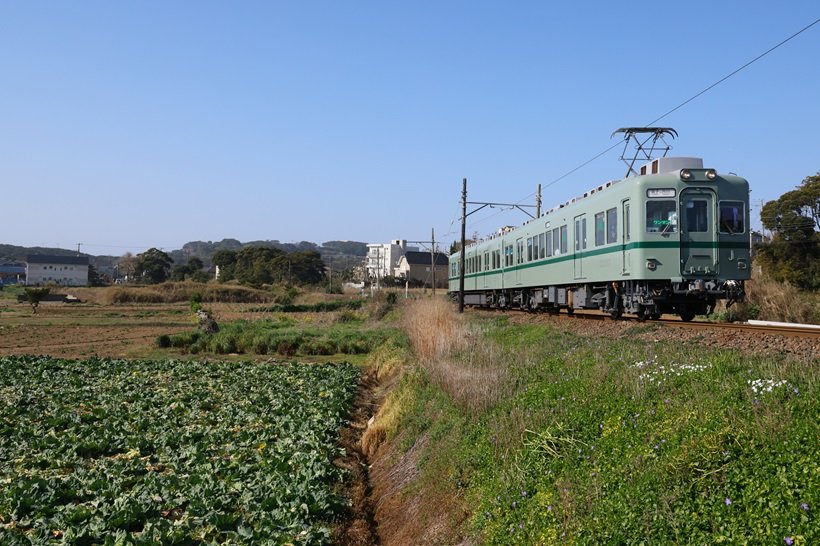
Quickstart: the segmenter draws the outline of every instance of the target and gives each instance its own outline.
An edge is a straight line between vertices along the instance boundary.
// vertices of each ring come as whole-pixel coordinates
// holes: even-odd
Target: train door
[[[622,236],[622,275],[629,275],[631,270],[630,255],[627,245],[629,245],[631,240],[630,204],[629,199],[622,201],[622,223],[623,227]]]
[[[484,251],[483,262],[482,276],[483,280],[483,288],[489,288],[489,282],[490,260],[490,251]]]
[[[681,273],[689,275],[700,275],[717,273],[717,244],[715,224],[715,196],[712,190],[704,188],[687,188],[681,192],[680,207]]]
[[[574,279],[583,279],[583,257],[586,247],[586,215],[585,214],[574,217],[574,257],[573,261],[574,267]]]

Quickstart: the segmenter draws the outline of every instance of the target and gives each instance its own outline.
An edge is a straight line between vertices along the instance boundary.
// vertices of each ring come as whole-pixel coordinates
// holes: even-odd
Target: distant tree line
[[[236,251],[228,250],[219,250],[212,258],[213,264],[219,267],[219,281],[223,282],[236,280],[242,284],[258,287],[265,284],[286,283],[317,284],[325,279],[325,265],[319,253],[313,250],[305,251],[286,252],[278,248],[249,246]]]
[[[277,248],[258,246],[249,246],[236,250],[219,250],[213,255],[212,263],[219,268],[219,282],[225,282],[234,280],[244,285],[259,287],[263,285],[279,283],[298,284],[316,284],[326,280],[325,265],[318,251],[297,251],[289,253]],[[205,270],[203,261],[197,257],[189,257],[186,263],[175,265],[170,255],[156,248],[152,248],[134,257],[126,256],[121,260],[120,267],[139,283],[156,284],[169,280],[176,281],[190,280],[206,283],[210,278],[210,274]]]
[[[772,241],[756,246],[757,259],[765,271],[776,280],[789,283],[803,290],[820,290],[820,173],[805,178],[798,188],[786,193],[776,200],[767,202],[762,208],[761,219],[764,227],[772,232]]]

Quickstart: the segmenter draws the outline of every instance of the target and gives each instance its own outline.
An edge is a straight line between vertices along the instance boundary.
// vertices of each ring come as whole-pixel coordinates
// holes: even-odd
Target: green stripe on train
[[[720,243],[711,241],[701,242],[655,241],[644,241],[580,252],[580,259],[637,249],[664,249],[701,248],[731,250],[731,249],[748,250],[750,245],[745,242],[724,242]],[[558,263],[576,259],[576,253],[556,257],[541,259],[527,263],[489,271],[482,271],[465,275],[465,279],[477,276],[498,274]],[[458,280],[459,276],[454,277],[448,277],[448,280]]]

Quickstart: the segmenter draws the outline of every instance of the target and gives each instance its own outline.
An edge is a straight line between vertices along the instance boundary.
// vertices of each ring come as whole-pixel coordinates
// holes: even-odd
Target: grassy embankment
[[[692,344],[596,339],[557,332],[544,325],[512,325],[488,315],[459,318],[445,302],[419,302],[407,309],[406,324],[419,364],[405,373],[363,440],[372,453],[379,442],[387,438],[402,454],[420,446],[419,475],[405,495],[422,495],[428,508],[415,516],[440,527],[443,507],[449,515],[448,530],[436,536],[440,542],[456,542],[466,534],[482,544],[549,544],[559,542],[582,544],[705,544],[720,543],[809,544],[820,538],[816,512],[820,507],[820,473],[818,363],[794,361],[775,356],[746,356],[734,351],[707,350]]]

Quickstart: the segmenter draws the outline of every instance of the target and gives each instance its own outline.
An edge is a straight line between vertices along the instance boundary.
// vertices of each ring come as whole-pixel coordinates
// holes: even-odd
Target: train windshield
[[[677,231],[677,203],[673,200],[651,200],[646,202],[646,230],[650,233],[673,233]]]
[[[719,207],[720,213],[719,225],[721,233],[726,233],[730,234],[743,233],[745,229],[745,207],[743,202],[721,202]]]

